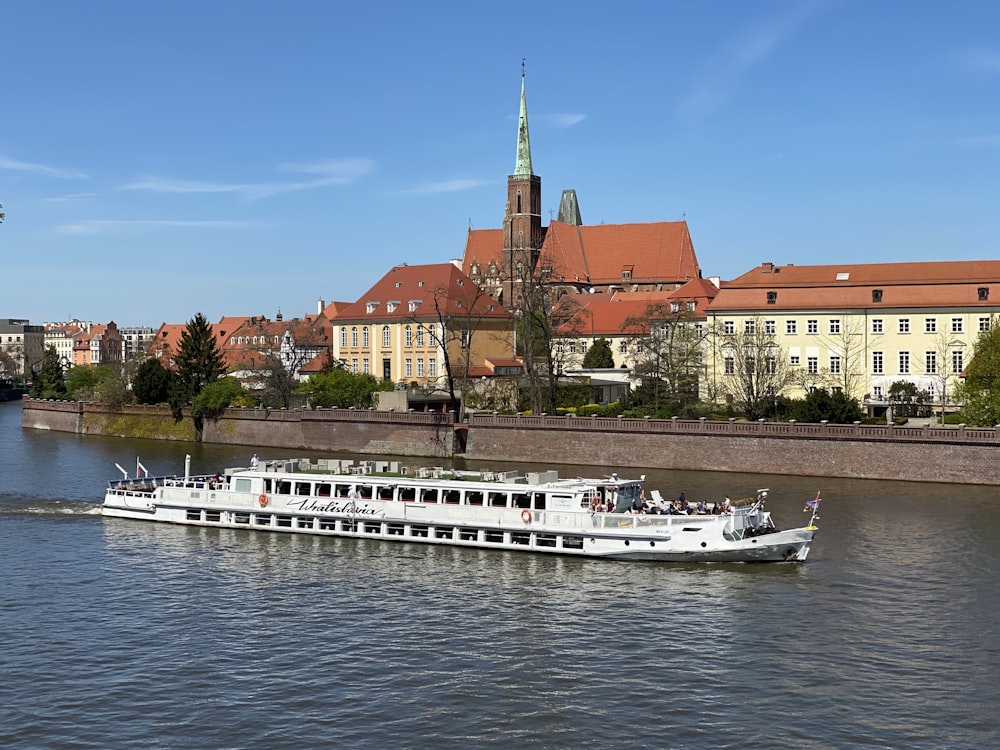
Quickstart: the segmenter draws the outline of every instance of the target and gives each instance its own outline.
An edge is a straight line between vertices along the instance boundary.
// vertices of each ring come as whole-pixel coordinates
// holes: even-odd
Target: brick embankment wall
[[[448,457],[454,453],[454,438],[453,421],[450,415],[329,409],[301,410],[228,409],[220,420],[204,424],[203,442],[282,447],[322,451],[413,456]]]
[[[595,418],[530,417],[476,415],[463,428],[466,458],[477,460],[735,472],[1000,485],[1000,431],[993,428],[879,426]],[[221,419],[205,423],[202,442],[361,454],[448,458],[457,454],[454,415],[338,409],[296,410],[228,409]],[[82,434],[194,441],[197,437],[190,416],[176,423],[166,407],[137,406],[113,407],[104,405],[26,400],[23,407],[22,426]]]
[[[448,457],[454,454],[454,421],[452,415],[328,409],[301,410],[228,409],[220,419],[205,421],[201,442],[307,450],[407,456]],[[175,420],[167,406],[113,406],[92,403],[25,400],[23,405],[22,427],[92,435],[193,441],[198,439],[193,421],[187,413],[179,422]]]
[[[913,429],[841,425],[791,425],[771,423],[711,423],[664,420],[568,419],[560,418],[472,417],[465,457],[477,459],[563,463],[603,466],[796,475],[1000,485],[1000,436],[995,429],[969,430],[955,428]]]

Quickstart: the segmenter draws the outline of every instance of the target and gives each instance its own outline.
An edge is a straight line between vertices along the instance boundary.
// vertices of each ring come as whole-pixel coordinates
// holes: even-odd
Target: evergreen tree
[[[158,359],[152,358],[143,362],[138,369],[133,380],[132,389],[137,402],[143,404],[158,404],[167,403],[169,396],[172,373],[164,367]]]
[[[584,356],[583,364],[583,368],[588,369],[606,369],[615,367],[614,359],[610,343],[606,338],[600,337],[594,341]]]
[[[204,386],[217,380],[224,374],[226,369],[222,355],[217,346],[215,336],[209,323],[203,314],[198,313],[187,325],[181,336],[178,351],[174,358],[177,369],[169,400],[175,419],[180,419],[181,407],[191,405]]]
[[[45,351],[39,371],[32,371],[32,383],[28,393],[32,398],[47,399],[65,399],[67,395],[64,370],[58,354],[54,347],[50,346]]]

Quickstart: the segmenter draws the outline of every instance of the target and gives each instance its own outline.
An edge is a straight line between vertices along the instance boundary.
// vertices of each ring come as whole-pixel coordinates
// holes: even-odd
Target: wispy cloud
[[[490,181],[473,179],[456,179],[452,180],[429,183],[398,191],[401,194],[432,194],[452,192],[459,192],[474,189],[491,183]]]
[[[961,66],[967,69],[979,72],[983,72],[993,74],[1000,74],[1000,52],[980,49],[968,49],[961,51],[958,55],[958,61]]]
[[[21,161],[0,156],[0,170],[16,171],[27,172],[60,179],[82,179],[87,177],[87,174],[79,170],[63,168]]]
[[[581,122],[586,119],[586,115],[581,113],[555,113],[551,114],[541,114],[538,119],[552,127],[562,129],[571,127]]]
[[[769,57],[775,49],[823,10],[828,4],[827,0],[807,0],[793,5],[780,15],[765,19],[734,39],[720,51],[713,68],[704,74],[690,93],[679,102],[678,111],[689,121],[701,121],[715,114],[723,108],[739,82],[749,71]]]
[[[328,160],[302,164],[288,163],[279,165],[278,171],[306,175],[310,178],[294,181],[259,183],[232,183],[170,179],[157,177],[148,177],[126,185],[121,189],[165,193],[228,193],[239,194],[251,199],[257,199],[284,193],[321,188],[326,186],[352,184],[373,171],[376,167],[374,160],[359,158],[355,159]]]
[[[98,220],[94,219],[56,227],[56,231],[66,234],[95,235],[112,232],[124,229],[149,227],[158,228],[197,228],[240,229],[257,226],[258,222],[220,221],[144,220]]]
[[[973,147],[1000,147],[1000,134],[990,134],[986,135],[965,137],[959,141],[961,145]]]
[[[95,197],[98,193],[88,192],[83,193],[76,193],[59,196],[48,197],[44,199],[47,202],[70,202]]]

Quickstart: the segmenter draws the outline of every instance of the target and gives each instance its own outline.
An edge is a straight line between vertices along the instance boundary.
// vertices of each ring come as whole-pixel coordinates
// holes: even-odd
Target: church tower
[[[508,306],[515,304],[520,280],[533,276],[544,237],[544,230],[541,225],[541,180],[532,170],[525,88],[524,66],[522,61],[522,75],[515,170],[508,178],[508,194],[503,225],[504,241],[503,259],[505,279],[502,302]]]

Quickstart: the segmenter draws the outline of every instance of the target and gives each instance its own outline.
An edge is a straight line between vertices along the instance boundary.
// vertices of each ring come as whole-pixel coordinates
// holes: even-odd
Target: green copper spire
[[[517,153],[514,175],[525,176],[533,174],[532,168],[525,91],[525,81],[524,62],[522,59],[522,84],[520,102]]]

